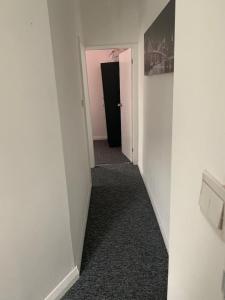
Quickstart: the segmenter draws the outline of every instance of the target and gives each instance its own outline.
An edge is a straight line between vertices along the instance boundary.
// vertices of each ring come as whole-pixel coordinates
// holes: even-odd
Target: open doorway
[[[133,140],[132,117],[132,50],[129,48],[112,48],[114,49],[89,50],[85,50],[88,87],[90,106],[90,110],[92,133],[92,140],[94,151],[95,165],[122,163],[128,163],[133,161]]]

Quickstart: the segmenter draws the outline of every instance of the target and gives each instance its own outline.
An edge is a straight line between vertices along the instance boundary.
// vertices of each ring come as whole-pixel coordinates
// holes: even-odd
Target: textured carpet
[[[66,300],[133,300],[137,299],[144,300],[166,300],[167,288],[168,256],[153,209],[141,177],[138,168],[130,164],[120,164],[122,165],[104,166],[98,167],[93,170],[93,188],[90,205],[82,263],[82,270],[80,279],[71,289],[63,299]]]
[[[128,158],[122,153],[121,148],[122,147],[109,147],[108,142],[105,140],[101,140],[103,141],[94,141],[94,147],[95,159],[96,165],[107,164],[117,164],[122,163],[129,162]]]

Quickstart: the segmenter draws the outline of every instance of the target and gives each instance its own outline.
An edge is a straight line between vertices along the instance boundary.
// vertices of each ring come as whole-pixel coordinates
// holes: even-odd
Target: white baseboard
[[[160,229],[167,251],[169,254],[169,244],[168,237],[164,228],[163,223],[158,210],[156,203],[156,199],[153,194],[152,194],[150,189],[144,178],[143,174],[142,176],[143,180],[145,184],[148,194],[156,216]]]
[[[103,140],[107,140],[107,136],[94,136],[93,139],[94,141]]]
[[[79,278],[79,272],[77,267],[76,267],[59,283],[53,290],[45,299],[46,300],[60,300],[66,293],[75,283]]]

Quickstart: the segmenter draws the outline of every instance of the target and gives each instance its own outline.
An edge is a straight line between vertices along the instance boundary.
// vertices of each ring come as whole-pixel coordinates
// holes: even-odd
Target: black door
[[[120,102],[120,89],[119,66],[119,62],[114,62],[112,63],[102,63],[101,66],[103,86],[104,98],[105,106],[106,120],[107,126],[108,142],[110,147],[116,147],[121,146],[121,127]]]

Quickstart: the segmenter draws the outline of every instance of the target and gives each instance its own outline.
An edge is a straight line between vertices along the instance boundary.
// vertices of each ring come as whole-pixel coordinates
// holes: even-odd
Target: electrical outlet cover
[[[225,297],[225,270],[223,273],[222,289],[222,291],[224,295],[224,299]]]

